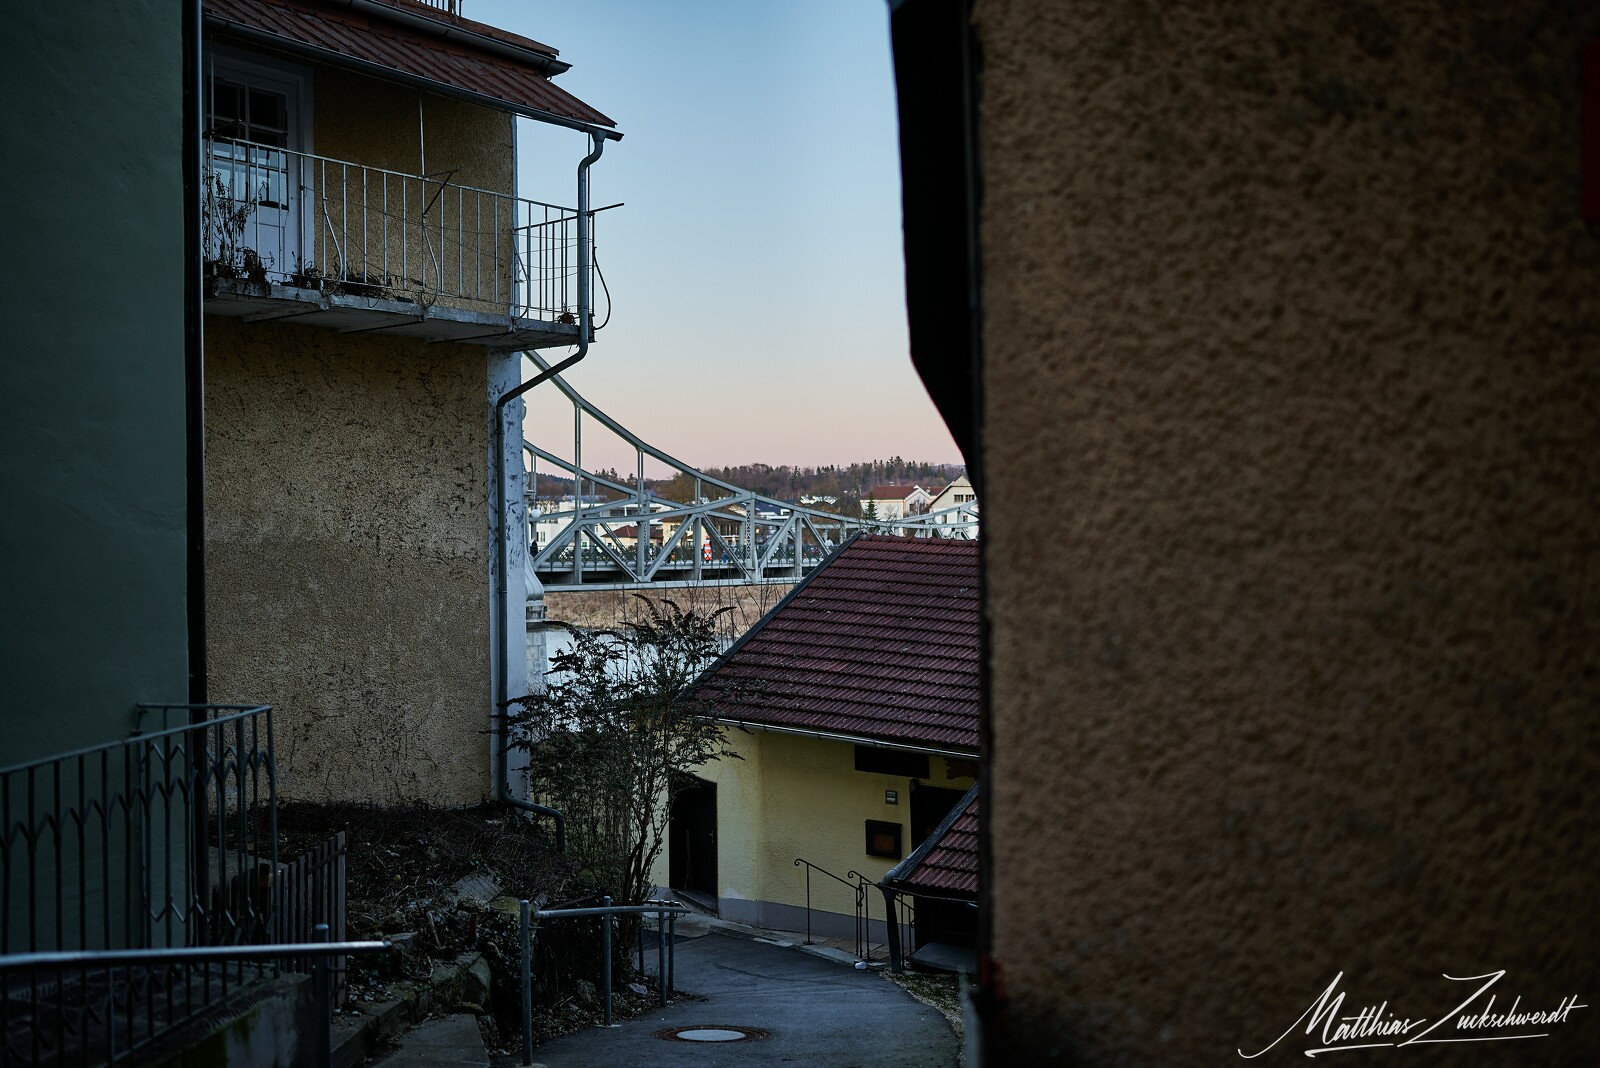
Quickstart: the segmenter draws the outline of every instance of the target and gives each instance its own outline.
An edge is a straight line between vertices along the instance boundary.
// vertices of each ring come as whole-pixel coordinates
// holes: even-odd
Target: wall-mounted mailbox
[[[899,859],[902,855],[902,827],[899,823],[871,820],[867,820],[865,825],[866,839],[866,853],[872,856]]]

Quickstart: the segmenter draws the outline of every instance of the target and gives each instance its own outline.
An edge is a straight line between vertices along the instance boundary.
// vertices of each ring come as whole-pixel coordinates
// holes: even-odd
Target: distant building
[[[966,475],[962,475],[935,493],[926,510],[935,527],[960,528],[965,536],[974,538],[978,536],[977,512],[979,508],[974,488]]]
[[[861,497],[861,509],[864,516],[870,514],[879,520],[889,522],[925,512],[932,496],[918,485],[885,484],[870,489]],[[899,533],[897,529],[891,527],[887,533]]]

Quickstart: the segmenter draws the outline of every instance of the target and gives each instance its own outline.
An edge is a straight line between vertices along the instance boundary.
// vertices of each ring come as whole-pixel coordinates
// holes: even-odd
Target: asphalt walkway
[[[553,1068],[652,1068],[793,1063],[824,1068],[956,1068],[958,1056],[957,1039],[942,1016],[881,977],[843,963],[763,940],[737,937],[713,929],[676,945],[675,987],[705,997],[705,1001],[676,1001],[609,1028],[594,1028],[546,1042],[535,1049],[535,1062]],[[694,1041],[657,1037],[659,1031],[682,1028],[728,1032],[747,1027],[767,1036],[731,1041]]]

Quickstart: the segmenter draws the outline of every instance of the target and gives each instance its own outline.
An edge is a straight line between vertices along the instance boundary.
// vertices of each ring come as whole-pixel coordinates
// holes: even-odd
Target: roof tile
[[[926,840],[882,878],[883,885],[898,892],[957,897],[975,897],[979,887],[979,860],[978,841],[979,789],[975,784]]]
[[[735,681],[756,683],[757,690],[723,706],[719,713],[736,720],[849,734],[901,744],[976,751],[978,743],[979,633],[978,546],[976,542],[863,535],[849,542],[761,620],[700,682],[701,693],[726,692]]]
[[[447,41],[413,27],[312,0],[203,0],[206,16],[225,27],[230,25],[280,38],[288,45],[323,49],[407,75],[476,92],[521,108],[529,108],[570,119],[605,126],[615,125],[609,118],[552,83],[539,69],[495,52],[476,49],[461,41]],[[532,52],[545,51],[547,46],[502,32],[491,35]],[[487,28],[465,20],[456,20],[480,33]]]

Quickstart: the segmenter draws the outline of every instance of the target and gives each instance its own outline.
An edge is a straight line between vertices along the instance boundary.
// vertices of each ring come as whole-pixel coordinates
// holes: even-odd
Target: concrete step
[[[476,1017],[469,1014],[461,1013],[437,1017],[423,1022],[399,1038],[399,1048],[378,1057],[369,1063],[369,1068],[489,1068],[490,1060]]]
[[[426,979],[398,981],[389,985],[394,998],[388,1001],[359,1003],[354,1011],[343,1012],[335,1019],[333,1029],[333,1068],[355,1068],[376,1052],[383,1039],[399,1039],[408,1028],[426,1022],[434,1013],[449,1013],[476,1020],[470,1013],[454,1011],[460,1008],[487,1006],[489,994],[489,968],[481,954],[463,954],[454,964],[438,963]]]

